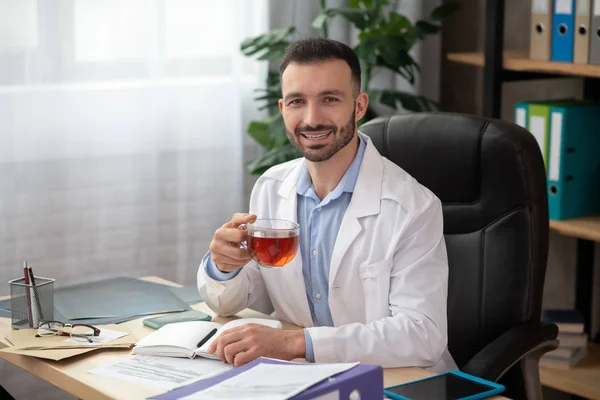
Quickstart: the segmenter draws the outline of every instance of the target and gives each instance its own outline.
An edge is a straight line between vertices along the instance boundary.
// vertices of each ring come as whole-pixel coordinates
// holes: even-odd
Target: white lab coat
[[[343,218],[332,255],[329,279],[329,305],[335,327],[313,327],[302,272],[302,261],[300,253],[284,268],[264,268],[251,261],[233,280],[215,281],[205,273],[205,265],[200,265],[198,273],[198,288],[206,303],[219,315],[232,315],[247,307],[268,313],[274,309],[278,318],[308,328],[313,343],[315,362],[356,362],[378,364],[384,367],[420,366],[439,373],[457,367],[447,349],[447,297],[448,263],[443,231],[442,208],[438,198],[395,164],[380,155],[368,138],[363,136],[367,143],[352,199]],[[296,187],[302,158],[273,167],[261,176],[253,188],[249,211],[261,218],[269,217],[296,221]]]

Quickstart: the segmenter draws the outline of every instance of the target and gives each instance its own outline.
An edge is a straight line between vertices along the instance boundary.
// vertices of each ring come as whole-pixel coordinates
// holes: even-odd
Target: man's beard
[[[338,131],[338,127],[331,125],[318,125],[314,127],[306,126],[300,127],[296,129],[294,135],[286,129],[287,134],[290,141],[303,155],[308,160],[314,162],[321,162],[329,159],[351,142],[355,131],[355,108],[348,122]],[[306,132],[314,132],[317,131],[331,131],[334,136],[334,142],[326,145],[319,144],[304,146],[300,143],[300,134]],[[322,151],[306,151],[309,150],[318,150],[325,149]]]

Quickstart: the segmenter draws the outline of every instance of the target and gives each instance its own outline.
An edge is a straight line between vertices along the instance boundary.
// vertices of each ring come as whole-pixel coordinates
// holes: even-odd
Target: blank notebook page
[[[218,329],[222,326],[217,323],[205,321],[187,321],[185,322],[173,323],[165,325],[138,342],[136,347],[165,346],[173,346],[186,348],[192,352],[197,349],[197,344],[214,329]]]

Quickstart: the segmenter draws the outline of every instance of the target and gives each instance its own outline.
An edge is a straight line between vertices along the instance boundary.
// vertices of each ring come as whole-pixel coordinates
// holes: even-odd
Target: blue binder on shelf
[[[547,180],[548,190],[549,217],[553,220],[560,220],[600,213],[600,137],[595,126],[600,122],[600,103],[585,103],[583,104],[559,105],[551,107],[550,114],[549,160]]]
[[[553,28],[551,42],[551,60],[557,62],[573,62],[574,56],[574,50],[575,10],[575,0],[555,0],[554,3],[552,23]]]

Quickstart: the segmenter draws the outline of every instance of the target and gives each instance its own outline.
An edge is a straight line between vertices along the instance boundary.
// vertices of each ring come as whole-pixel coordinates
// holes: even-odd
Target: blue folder
[[[554,0],[553,8],[551,48],[551,60],[557,62],[573,62],[574,54],[575,6],[575,0]]]
[[[383,388],[384,384],[382,367],[378,365],[364,364],[359,364],[354,367],[331,377],[312,386],[290,398],[290,400],[329,399],[351,399],[360,394],[357,398],[364,399],[374,399],[378,400],[384,398]],[[173,400],[185,398],[193,395],[197,398],[202,398],[202,391],[227,379],[235,376],[261,363],[272,364],[285,364],[289,362],[264,357],[260,357],[254,361],[212,377],[177,388],[162,394],[149,397],[148,400]],[[265,384],[269,383],[269,378],[265,376]],[[297,364],[310,367],[311,364]]]
[[[588,103],[584,104],[553,106],[550,110],[549,158],[547,179],[548,191],[549,215],[551,220],[561,220],[598,213],[600,212],[600,137],[597,132],[597,125],[600,120],[600,103]]]

